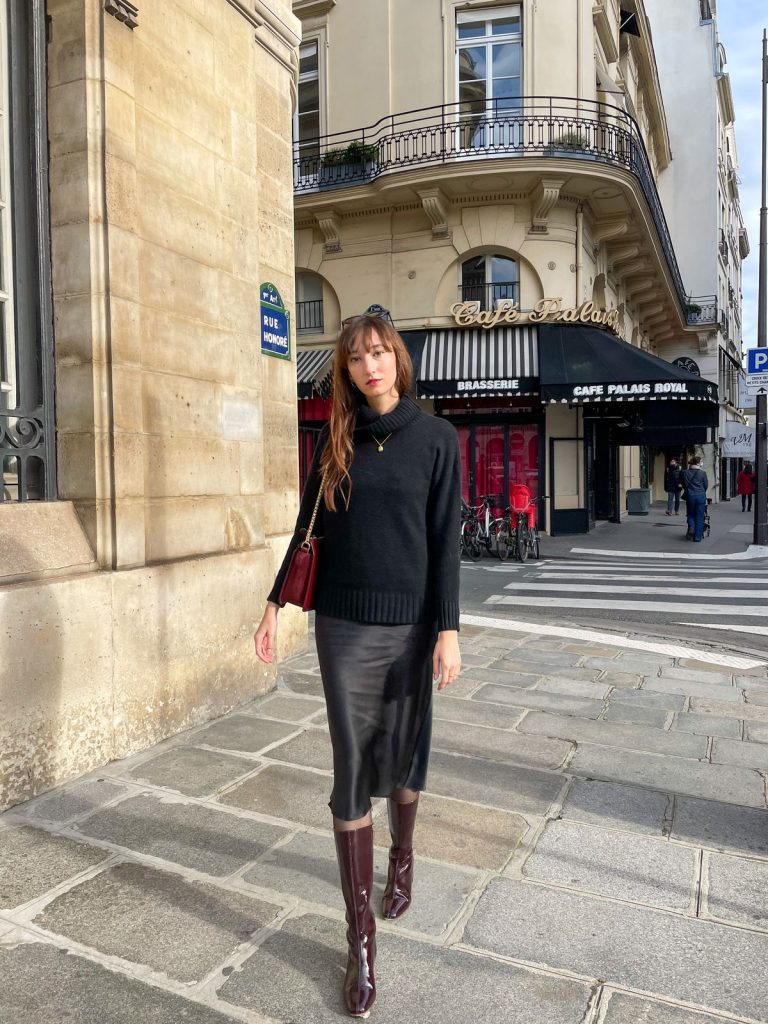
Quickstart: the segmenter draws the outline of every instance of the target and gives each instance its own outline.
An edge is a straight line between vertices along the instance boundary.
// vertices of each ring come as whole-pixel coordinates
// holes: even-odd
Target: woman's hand
[[[261,621],[254,636],[255,650],[257,657],[264,662],[269,664],[273,661],[277,628],[277,618],[278,606],[268,602]]]
[[[438,633],[438,637],[433,654],[433,678],[437,679],[439,675],[441,679],[437,689],[442,690],[458,676],[461,666],[461,658],[458,640],[458,632],[454,630],[446,630]]]

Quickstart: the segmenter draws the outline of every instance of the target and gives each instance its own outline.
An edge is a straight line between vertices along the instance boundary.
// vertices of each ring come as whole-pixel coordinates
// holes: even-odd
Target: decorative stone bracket
[[[315,218],[324,238],[324,252],[328,253],[339,252],[342,250],[341,239],[340,235],[341,229],[341,222],[338,213],[330,208],[325,210],[319,210],[315,212]]]
[[[705,354],[710,354],[717,351],[717,335],[713,332],[698,332],[697,336],[698,340],[699,352]]]
[[[138,25],[138,8],[127,0],[103,0],[103,5],[105,12],[111,15],[131,29],[135,29]]]
[[[537,234],[548,234],[548,218],[551,211],[559,199],[561,189],[565,183],[564,179],[542,179],[530,194],[532,205],[532,212],[530,233]]]
[[[449,231],[447,222],[448,212],[446,197],[440,188],[416,190],[421,201],[423,208],[431,223],[433,238],[449,238]]]

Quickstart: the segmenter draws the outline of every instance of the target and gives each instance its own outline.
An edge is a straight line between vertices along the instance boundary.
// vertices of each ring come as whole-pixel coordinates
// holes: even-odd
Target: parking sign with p
[[[760,348],[751,348],[747,350],[747,374],[768,373],[768,347],[762,347]]]

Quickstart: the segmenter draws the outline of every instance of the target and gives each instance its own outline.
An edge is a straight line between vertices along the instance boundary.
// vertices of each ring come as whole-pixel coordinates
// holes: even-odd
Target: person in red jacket
[[[755,492],[755,475],[751,463],[746,463],[737,476],[737,492],[741,497],[742,507],[742,511],[752,511],[752,497]]]

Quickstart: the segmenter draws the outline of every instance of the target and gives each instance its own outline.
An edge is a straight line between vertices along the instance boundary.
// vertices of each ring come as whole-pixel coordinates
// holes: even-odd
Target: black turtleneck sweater
[[[384,416],[365,404],[360,407],[353,434],[354,452],[350,473],[352,484],[349,509],[337,493],[335,513],[328,511],[322,501],[314,533],[321,539],[315,594],[316,613],[366,623],[395,624],[435,621],[439,630],[459,629],[459,546],[461,489],[458,438],[454,427],[445,420],[424,414],[406,395]],[[319,461],[328,432],[323,428],[302,499],[294,537],[267,600],[278,603],[278,595],[301,530],[308,526],[320,484]],[[389,435],[380,453],[376,446]]]

